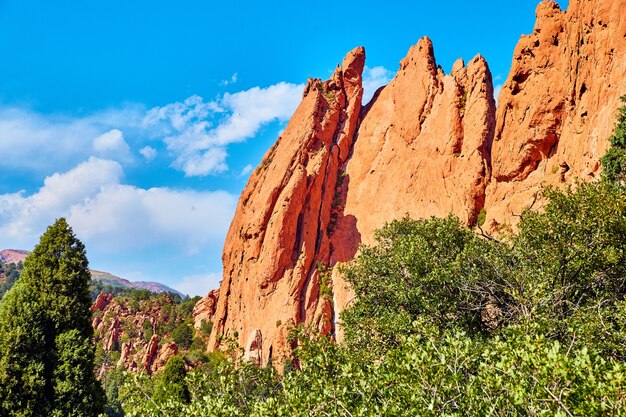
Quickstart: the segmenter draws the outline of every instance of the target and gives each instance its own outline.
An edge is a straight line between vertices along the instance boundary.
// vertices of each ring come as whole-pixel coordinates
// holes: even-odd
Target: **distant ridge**
[[[114,287],[118,287],[140,289],[145,289],[155,293],[166,292],[170,292],[185,296],[182,293],[160,283],[154,282],[142,281],[134,282],[114,275],[108,272],[101,271],[90,269],[92,280],[101,282],[106,285]],[[0,252],[0,262],[7,263],[17,263],[21,261],[23,262],[30,252],[26,250],[12,249],[5,249]]]
[[[17,263],[24,260],[30,252],[25,250],[9,249],[5,249],[0,252],[0,261],[4,263]]]
[[[139,281],[134,282],[114,275],[108,272],[100,271],[91,269],[90,271],[93,280],[101,282],[106,285],[109,285],[113,287],[119,287],[139,289],[145,289],[155,293],[166,292],[171,292],[183,296],[185,295],[176,290],[157,282]]]

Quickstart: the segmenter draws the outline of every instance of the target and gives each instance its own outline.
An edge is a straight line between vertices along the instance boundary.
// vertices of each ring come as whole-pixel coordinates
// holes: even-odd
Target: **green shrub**
[[[182,323],[176,327],[172,333],[172,338],[175,343],[180,347],[184,349],[189,349],[193,341],[193,330],[191,326],[187,323]]]
[[[611,146],[605,155],[602,157],[601,161],[603,168],[603,175],[607,180],[615,182],[623,181],[626,177],[626,105],[618,110],[617,122],[613,134],[609,139]],[[626,103],[626,94],[619,99],[624,103]]]

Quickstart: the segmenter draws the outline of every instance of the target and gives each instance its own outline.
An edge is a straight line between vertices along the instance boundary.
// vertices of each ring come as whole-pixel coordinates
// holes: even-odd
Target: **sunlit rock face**
[[[549,184],[561,186],[574,183],[575,179],[591,180],[599,175],[599,158],[607,148],[620,96],[626,92],[626,0],[572,0],[566,12],[551,0],[538,5],[535,32],[521,38],[514,52],[512,68],[495,107],[491,74],[486,60],[478,55],[469,62],[457,61],[447,76],[436,63],[431,41],[426,37],[410,48],[393,80],[375,94],[371,102],[362,108],[362,73],[366,57],[363,47],[351,50],[328,81],[308,80],[301,102],[285,130],[252,175],[241,196],[223,251],[224,274],[219,293],[211,293],[201,301],[202,318],[214,324],[208,348],[215,349],[232,338],[247,350],[244,355],[262,364],[282,364],[290,355],[292,347],[287,339],[288,328],[300,323],[318,328],[321,332],[342,337],[337,315],[353,298],[336,266],[353,259],[361,243],[372,244],[374,231],[389,221],[407,215],[416,218],[454,214],[469,226],[476,224],[479,214],[487,219],[483,227],[495,234],[514,230],[520,213],[527,207],[541,208],[539,190]]]

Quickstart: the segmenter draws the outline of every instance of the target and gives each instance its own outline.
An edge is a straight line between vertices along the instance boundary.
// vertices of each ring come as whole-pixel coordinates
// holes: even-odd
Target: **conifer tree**
[[[190,394],[185,380],[186,372],[184,360],[178,355],[173,355],[168,361],[161,377],[161,379],[155,390],[154,400],[159,404],[164,403],[168,400],[179,401],[187,404],[190,400]]]
[[[91,313],[91,301],[88,288],[90,277],[84,244],[77,239],[65,219],[60,218],[45,231],[39,243],[25,261],[22,273],[16,284],[5,296],[0,303],[0,416],[28,416],[79,417],[96,416],[102,412],[103,403],[102,389],[93,372],[94,359],[93,330],[90,323]]]

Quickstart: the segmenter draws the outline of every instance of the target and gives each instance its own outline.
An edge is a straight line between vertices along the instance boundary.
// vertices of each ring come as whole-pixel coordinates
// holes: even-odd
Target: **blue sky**
[[[0,0],[0,185],[0,248],[30,249],[55,217],[66,216],[87,247],[91,266],[133,280],[157,280],[191,295],[203,294],[220,284],[222,244],[238,199],[250,173],[283,128],[298,103],[306,77],[327,78],[346,52],[359,45],[365,46],[367,57],[365,79],[366,95],[390,79],[410,46],[424,35],[433,39],[437,61],[447,72],[459,56],[468,61],[479,52],[488,59],[496,87],[506,79],[515,45],[521,34],[532,32],[537,1],[358,2],[230,2],[141,0],[96,2],[67,0],[63,2]]]

